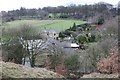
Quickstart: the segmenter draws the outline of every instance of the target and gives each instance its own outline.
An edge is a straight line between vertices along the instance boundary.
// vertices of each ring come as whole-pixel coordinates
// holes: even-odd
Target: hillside
[[[0,70],[2,70],[2,77],[5,78],[63,78],[63,76],[57,74],[51,71],[49,71],[44,68],[34,68],[26,67],[22,65],[17,64],[8,62],[0,62]]]
[[[78,20],[15,20],[17,21],[8,22],[3,26],[9,28],[19,27],[24,24],[27,24],[34,25],[32,26],[39,30],[47,29],[48,31],[50,29],[58,31],[63,31],[67,29],[68,29],[73,26],[74,22],[75,23],[79,25],[87,22],[79,20]]]

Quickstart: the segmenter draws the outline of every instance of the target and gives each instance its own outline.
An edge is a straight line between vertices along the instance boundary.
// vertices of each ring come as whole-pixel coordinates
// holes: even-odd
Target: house
[[[77,43],[65,42],[63,43],[62,43],[64,48],[79,48],[79,45]]]
[[[66,42],[68,41],[61,42],[52,38],[48,38],[44,44],[44,46],[43,46],[41,51],[37,54],[36,58],[35,62],[36,60],[35,66],[40,67],[46,67],[47,69],[51,68],[49,66],[50,62],[49,61],[49,56],[53,55],[52,49],[55,50],[61,51],[59,52],[58,53],[58,54],[62,52],[65,54],[63,55],[67,55],[74,54],[74,51],[76,50],[73,50],[79,48],[79,45],[76,43]],[[53,47],[56,46],[56,48]]]
[[[75,39],[71,36],[73,35],[69,36],[68,36],[64,38],[64,41],[71,41]]]
[[[43,37],[47,39],[50,38],[57,39],[59,35],[59,33],[58,33],[54,30],[42,30],[40,33]]]

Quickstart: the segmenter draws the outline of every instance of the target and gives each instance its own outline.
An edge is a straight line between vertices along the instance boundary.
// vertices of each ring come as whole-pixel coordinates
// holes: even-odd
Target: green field
[[[74,25],[72,24],[76,23],[76,25],[78,25],[86,23],[85,21],[77,20],[15,20],[17,21],[8,22],[3,26],[9,28],[20,27],[20,25],[25,24],[29,24],[36,28],[36,29],[41,30],[45,30],[43,29],[50,30],[50,29],[54,30],[59,31],[57,32],[63,31],[67,29],[68,29]]]

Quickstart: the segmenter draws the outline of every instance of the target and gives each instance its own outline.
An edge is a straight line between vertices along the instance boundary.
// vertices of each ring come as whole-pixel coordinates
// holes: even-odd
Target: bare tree
[[[42,44],[43,42],[41,40],[41,36],[39,35],[38,34],[36,30],[31,26],[33,25],[26,24],[22,24],[24,25],[17,26],[17,28],[8,29],[7,31],[7,29],[3,31],[4,33],[2,35],[4,39],[5,37],[5,40],[3,40],[4,45],[7,45],[3,48],[5,49],[6,47],[6,51],[4,51],[10,54],[15,54],[17,53],[11,53],[16,51],[15,50],[18,48],[17,44],[22,45],[22,49],[19,49],[19,51],[23,51],[20,53],[22,53],[24,58],[27,56],[29,56],[31,64],[31,66],[34,66],[34,60],[36,59],[34,59],[36,55],[39,51],[41,47],[40,46],[44,45]],[[16,45],[17,46],[13,49],[11,48]],[[20,57],[18,54],[16,57]],[[10,50],[13,52],[8,51]],[[7,46],[8,44],[9,46],[9,47]]]
[[[24,57],[24,61],[25,63],[25,58],[28,57],[29,57],[31,67],[34,67],[35,63],[35,59],[36,55],[40,52],[41,48],[43,47],[45,42],[43,40],[42,42],[42,37],[37,33],[36,32],[31,26],[32,25],[28,25],[24,24],[22,28],[20,28],[18,33],[20,34],[17,36],[19,40],[19,41],[22,45],[24,50],[25,50]]]
[[[55,67],[58,65],[63,63],[64,56],[63,52],[64,54],[63,49],[60,45],[59,41],[53,40],[55,39],[51,39],[47,41],[46,41],[45,45],[46,45],[45,49],[46,47],[48,52],[47,53],[48,57],[47,55],[48,60],[48,64],[45,66],[51,69],[54,69],[55,71]]]
[[[31,67],[34,67],[35,65],[35,60],[36,56],[42,49],[42,47],[44,47],[45,42],[40,39],[36,40],[23,40],[22,38],[20,39],[19,39],[21,43],[22,44],[24,49],[26,50],[26,54],[24,57],[24,63],[25,61],[25,57],[28,57],[26,55],[28,55],[30,62]]]

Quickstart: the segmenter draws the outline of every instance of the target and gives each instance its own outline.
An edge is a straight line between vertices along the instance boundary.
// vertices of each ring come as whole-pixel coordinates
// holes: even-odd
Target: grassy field
[[[44,29],[48,30],[53,29],[51,30],[55,30],[59,32],[59,31],[63,31],[73,26],[74,23],[76,23],[76,25],[80,24],[78,25],[82,24],[86,23],[86,22],[79,20],[17,20],[15,21],[9,22],[4,25],[4,27],[10,28],[19,27],[21,26],[19,25],[25,24],[29,24],[33,26],[39,30],[44,30]]]

